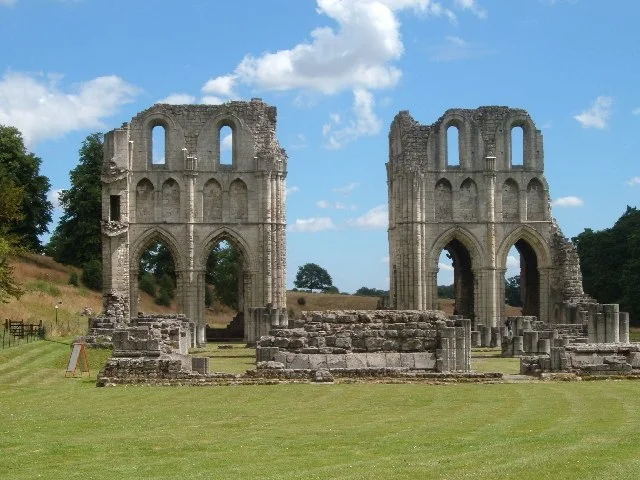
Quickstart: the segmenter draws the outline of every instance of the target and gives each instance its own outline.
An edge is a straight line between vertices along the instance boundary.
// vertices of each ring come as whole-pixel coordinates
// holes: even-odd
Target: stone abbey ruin
[[[105,137],[103,184],[103,238],[104,314],[92,320],[88,342],[112,341],[115,351],[98,377],[98,385],[271,383],[279,381],[332,381],[340,378],[426,380],[496,380],[502,375],[471,372],[471,346],[501,347],[503,356],[520,356],[521,373],[567,372],[604,375],[640,373],[640,344],[629,344],[629,317],[615,305],[601,305],[584,293],[577,250],[563,235],[551,215],[549,190],[544,175],[543,136],[525,110],[500,107],[449,110],[433,125],[420,125],[405,110],[397,114],[390,127],[388,172],[390,289],[389,310],[306,312],[299,318],[288,318],[286,309],[285,186],[287,156],[275,137],[276,109],[255,98],[249,102],[231,102],[218,106],[196,105],[154,105]],[[245,341],[256,345],[257,368],[242,375],[210,373],[209,359],[190,356],[188,348],[205,344],[204,277],[208,253],[221,239],[232,243],[242,255],[242,272],[237,281]],[[143,252],[160,239],[169,249],[176,265],[178,315],[146,315],[137,311],[139,264]],[[508,253],[513,246],[520,253],[522,316],[505,318],[504,278]],[[440,255],[445,250],[453,261],[455,310],[450,318],[438,309],[437,276]],[[152,129],[162,127],[165,133],[165,158],[157,162],[153,157]],[[232,129],[233,155],[230,163],[221,162],[222,127]],[[512,155],[513,128],[522,128],[523,157],[519,163]],[[458,158],[447,152],[452,129],[457,130]]]

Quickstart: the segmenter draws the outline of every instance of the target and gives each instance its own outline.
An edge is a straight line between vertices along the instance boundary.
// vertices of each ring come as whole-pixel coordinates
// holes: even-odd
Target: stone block
[[[309,354],[309,364],[311,369],[314,370],[325,369],[329,368],[327,360],[327,355],[317,354]]]
[[[288,368],[293,369],[309,369],[310,367],[309,354],[293,354],[293,359],[288,363]],[[289,360],[289,358],[286,359]]]
[[[386,368],[386,354],[382,353],[366,353],[367,366],[370,368]]]
[[[192,361],[191,367],[193,371],[205,375],[209,373],[209,357],[192,357],[191,361]]]
[[[350,349],[352,346],[352,341],[350,337],[345,337],[339,336],[335,339],[335,343],[334,346],[338,348]]]
[[[400,361],[401,367],[406,368],[415,368],[415,358],[414,354],[408,353],[400,353]]]
[[[367,361],[366,354],[360,353],[345,354],[346,368],[351,369],[358,369],[367,368]]]
[[[346,355],[344,354],[331,354],[326,356],[327,364],[327,368],[332,369],[342,369],[347,368]]]
[[[434,370],[436,366],[436,361],[435,354],[427,352],[422,352],[418,353],[411,354],[414,356],[414,365],[416,369]]]
[[[386,366],[389,368],[398,368],[402,366],[401,363],[401,354],[399,353],[387,353],[385,354],[386,358]]]

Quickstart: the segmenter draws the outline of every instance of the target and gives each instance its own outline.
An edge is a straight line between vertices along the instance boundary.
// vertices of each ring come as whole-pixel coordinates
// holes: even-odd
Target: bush
[[[337,294],[340,293],[338,288],[337,287],[332,285],[323,289],[323,293]]]
[[[173,278],[169,274],[165,273],[160,276],[157,283],[160,291],[165,291],[170,297],[170,299],[173,299],[175,295],[175,284]]]
[[[76,271],[72,271],[70,275],[70,277],[68,283],[73,286],[78,287],[79,285],[79,279],[78,275]]]
[[[301,296],[302,297],[298,297],[297,301],[298,305],[303,306],[306,304],[306,301],[305,297]]]
[[[170,306],[171,304],[172,297],[169,291],[163,288],[161,288],[156,299],[155,298],[155,303],[162,306]]]
[[[93,290],[100,291],[102,288],[102,265],[100,261],[95,259],[88,262],[83,265],[83,270],[81,279],[83,284],[88,288]]]
[[[143,274],[140,278],[139,283],[139,288],[153,297],[157,296],[156,295],[156,286],[155,281],[153,275],[147,272]]]

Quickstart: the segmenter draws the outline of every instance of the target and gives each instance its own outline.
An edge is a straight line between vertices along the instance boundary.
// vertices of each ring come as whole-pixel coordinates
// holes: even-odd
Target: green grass
[[[14,479],[53,478],[78,479],[164,479],[187,478],[220,479],[332,479],[458,478],[489,479],[616,479],[637,478],[640,465],[640,382],[628,381],[508,384],[482,385],[367,384],[210,387],[133,387],[95,388],[96,367],[103,363],[109,352],[89,350],[92,377],[64,378],[63,373],[69,354],[68,344],[41,341],[0,351],[0,477]],[[212,357],[231,356],[228,351],[211,350]]]
[[[50,296],[57,297],[61,295],[61,291],[56,284],[49,281],[43,280],[36,280],[29,282],[26,286],[27,290],[41,292],[45,294]]]

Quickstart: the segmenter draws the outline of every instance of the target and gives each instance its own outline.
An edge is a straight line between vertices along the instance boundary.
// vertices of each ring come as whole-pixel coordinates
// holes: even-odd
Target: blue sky
[[[42,169],[56,191],[69,187],[68,172],[77,164],[77,152],[86,134],[113,129],[157,101],[213,103],[259,97],[278,108],[278,138],[288,153],[288,285],[292,287],[297,267],[312,261],[328,269],[339,289],[351,293],[361,286],[388,289],[386,214],[386,167],[389,123],[399,110],[408,110],[419,123],[433,123],[447,108],[504,105],[527,109],[544,136],[546,174],[553,202],[553,213],[567,237],[575,236],[585,228],[600,229],[611,226],[628,205],[636,206],[640,187],[638,156],[640,149],[640,37],[637,26],[640,3],[632,0],[608,3],[592,0],[316,0],[155,1],[113,0],[0,0],[0,123],[21,129],[30,149],[44,160]],[[444,264],[439,283],[450,283],[451,273]]]

